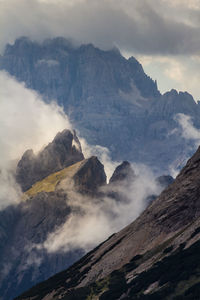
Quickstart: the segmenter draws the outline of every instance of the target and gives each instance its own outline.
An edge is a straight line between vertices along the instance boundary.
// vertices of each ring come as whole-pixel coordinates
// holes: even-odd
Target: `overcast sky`
[[[25,35],[38,40],[51,37],[59,36],[63,36],[71,38],[83,43],[93,42],[96,46],[106,49],[117,46],[126,57],[133,55],[142,63],[145,70],[153,79],[157,79],[159,88],[162,92],[174,88],[192,93],[196,100],[200,99],[200,0],[0,0],[0,48],[2,53],[5,43],[11,43],[19,36]]]

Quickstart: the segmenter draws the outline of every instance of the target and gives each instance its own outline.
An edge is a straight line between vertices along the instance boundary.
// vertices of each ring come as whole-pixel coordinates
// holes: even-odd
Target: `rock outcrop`
[[[131,200],[131,189],[136,177],[135,173],[131,165],[128,161],[124,161],[118,166],[117,166],[112,175],[107,186],[104,186],[104,191],[105,195],[121,203],[123,202],[128,204]]]
[[[114,172],[109,181],[109,183],[113,183],[120,184],[120,182],[127,181],[127,182],[132,181],[133,181],[136,175],[135,174],[133,169],[132,168],[130,163],[126,161],[124,161],[118,166],[117,166]]]
[[[44,178],[50,174],[60,170],[84,159],[79,141],[75,133],[68,130],[64,130],[63,132],[57,134],[53,141],[49,144],[37,155],[34,154],[32,150],[27,150],[22,157],[17,166],[16,175],[17,182],[19,183],[23,191],[25,191],[31,187],[35,182],[39,181]]]
[[[106,184],[106,175],[104,169],[104,167],[98,159],[97,157],[93,156],[92,157],[88,159],[84,162],[76,173],[73,178],[76,189],[81,193],[86,194],[97,194],[99,188],[104,185]]]

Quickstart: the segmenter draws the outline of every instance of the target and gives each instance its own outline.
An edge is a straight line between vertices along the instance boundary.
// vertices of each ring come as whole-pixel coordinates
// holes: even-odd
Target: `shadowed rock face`
[[[143,212],[139,218],[119,232],[112,236],[98,247],[89,253],[69,269],[51,278],[47,281],[33,288],[18,299],[29,299],[37,296],[37,299],[66,299],[87,299],[87,297],[101,297],[98,299],[121,299],[122,294],[127,299],[145,299],[145,295],[149,295],[149,299],[183,299],[183,295],[190,295],[191,297],[185,299],[196,299],[199,289],[199,268],[200,228],[200,147],[191,159],[190,159],[172,184],[162,192],[160,196]],[[178,292],[179,298],[174,298]],[[184,289],[179,286],[188,286]],[[153,298],[153,293],[155,293],[156,298]]]
[[[109,183],[116,183],[116,184],[122,181],[127,180],[125,181],[130,181],[134,180],[135,176],[135,174],[132,168],[130,163],[126,161],[123,162],[117,167],[114,172],[110,179]]]
[[[17,166],[16,175],[17,182],[21,185],[23,191],[25,191],[31,187],[34,183],[44,178],[50,174],[71,165],[84,159],[79,141],[75,133],[68,130],[64,130],[63,132],[57,134],[53,141],[47,146],[37,155],[34,154],[32,150],[27,150],[22,157]]]
[[[130,201],[131,188],[134,181],[135,181],[136,177],[135,173],[131,165],[128,161],[124,161],[118,166],[117,166],[112,175],[109,181],[109,183],[104,189],[104,191],[107,196],[112,198],[119,202],[124,202],[129,203]]]
[[[59,191],[50,193],[42,192],[38,194],[17,206],[9,207],[0,213],[0,299],[12,299],[35,283],[45,279],[59,271],[63,270],[64,266],[68,266],[83,255],[83,250],[77,249],[72,254],[69,250],[67,253],[49,253],[44,249],[37,249],[37,245],[41,245],[47,238],[48,234],[52,232],[63,223],[65,222],[70,215],[71,211],[66,194]]]
[[[80,193],[97,193],[98,189],[102,186],[106,184],[106,175],[104,169],[104,167],[98,159],[98,158],[94,156],[88,159],[87,159],[85,163],[80,168],[74,176],[73,178],[74,180],[75,186]]]

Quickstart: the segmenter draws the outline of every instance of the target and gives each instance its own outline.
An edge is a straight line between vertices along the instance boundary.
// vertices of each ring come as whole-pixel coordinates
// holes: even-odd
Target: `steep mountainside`
[[[67,40],[63,38],[58,38],[46,40],[42,43],[37,43],[25,38],[20,38],[12,45],[7,45],[4,53],[0,58],[0,70],[5,70],[15,77],[20,81],[25,82],[27,86],[39,92],[47,102],[54,99],[64,107],[65,111],[71,118],[83,137],[91,144],[98,144],[109,148],[114,159],[121,160],[137,161],[148,164],[162,173],[167,171],[170,164],[190,156],[193,148],[191,142],[187,143],[181,136],[180,132],[174,130],[178,126],[173,117],[178,113],[183,113],[191,116],[196,126],[200,129],[200,115],[199,106],[189,94],[173,90],[163,95],[158,91],[156,82],[145,74],[141,65],[135,58],[125,59],[116,48],[106,52],[96,48],[92,44],[75,47]]]
[[[190,159],[172,184],[162,192],[160,196],[131,224],[119,232],[115,234],[88,254],[67,270],[34,287],[22,296],[16,299],[66,299],[178,299],[198,299],[200,290],[199,261],[200,235],[200,147],[191,159]]]

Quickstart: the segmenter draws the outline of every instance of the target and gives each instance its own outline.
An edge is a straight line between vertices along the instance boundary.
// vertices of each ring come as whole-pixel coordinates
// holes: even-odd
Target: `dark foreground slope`
[[[62,106],[81,134],[91,144],[98,144],[109,148],[114,159],[120,161],[125,160],[142,162],[155,168],[163,174],[174,161],[178,165],[184,158],[191,156],[192,144],[185,141],[182,137],[180,131],[174,130],[178,125],[174,118],[177,113],[183,113],[192,117],[196,127],[200,128],[200,111],[192,96],[185,92],[178,93],[174,90],[161,95],[157,88],[156,82],[146,75],[141,65],[135,58],[125,59],[118,50],[103,51],[90,44],[75,47],[67,40],[63,38],[57,38],[39,43],[34,42],[26,38],[20,38],[12,45],[7,45],[4,53],[0,58],[0,70],[5,70],[20,81],[25,82],[27,87],[38,91],[47,102],[54,99]]]
[[[176,179],[141,215],[138,219],[118,233],[115,234],[106,241],[85,256],[78,262],[67,270],[34,287],[29,291],[17,299],[46,299],[124,299],[198,299],[200,288],[200,266],[199,261],[200,237],[200,147],[195,154],[188,162]]]

